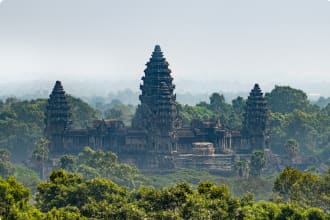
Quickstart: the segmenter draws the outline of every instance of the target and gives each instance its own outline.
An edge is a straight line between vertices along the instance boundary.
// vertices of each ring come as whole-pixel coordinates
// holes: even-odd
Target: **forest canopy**
[[[315,103],[310,102],[303,91],[286,86],[276,86],[272,91],[266,94],[270,112],[270,126],[271,150],[282,158],[288,164],[304,156],[319,161],[320,167],[312,167],[305,171],[288,167],[279,174],[265,177],[261,171],[264,162],[260,152],[254,152],[255,160],[248,165],[243,162],[234,166],[238,177],[227,178],[209,174],[203,171],[181,171],[165,175],[142,175],[135,166],[120,163],[115,153],[92,149],[86,146],[78,155],[63,155],[59,160],[54,170],[45,175],[44,162],[49,162],[47,149],[43,149],[47,142],[42,140],[44,127],[44,113],[47,100],[43,99],[31,100],[21,100],[10,98],[0,102],[0,216],[4,219],[141,219],[277,219],[330,219],[327,215],[330,211],[330,170],[326,171],[330,163],[330,103],[324,97]],[[196,105],[185,105],[177,103],[178,111],[184,125],[189,125],[192,119],[219,119],[222,125],[235,130],[241,130],[246,100],[242,97],[237,97],[228,103],[222,94],[213,93],[208,101],[201,102]],[[85,127],[94,120],[100,117],[123,120],[128,126],[134,115],[135,106],[122,104],[119,100],[102,104],[102,108],[94,109],[87,103],[78,98],[68,96],[68,101],[70,106],[75,127],[80,128]],[[250,169],[250,176],[245,174],[246,169]]]

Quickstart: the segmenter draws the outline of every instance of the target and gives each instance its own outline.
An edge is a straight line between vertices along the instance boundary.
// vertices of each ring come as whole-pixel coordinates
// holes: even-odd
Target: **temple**
[[[55,154],[60,153],[64,151],[63,136],[71,123],[70,118],[71,116],[69,106],[67,101],[65,92],[60,81],[56,81],[55,85],[51,94],[48,100],[45,117],[45,136],[49,139],[50,143],[50,152],[55,153]]]
[[[140,101],[130,127],[126,127],[122,121],[116,120],[106,120],[102,119],[94,121],[92,126],[80,129],[74,128],[71,122],[71,114],[61,82],[57,81],[48,101],[45,123],[45,135],[50,141],[50,151],[52,155],[68,154],[76,154],[81,151],[83,147],[89,146],[95,149],[109,150],[118,154],[120,160],[135,165],[144,172],[171,172],[177,169],[202,169],[227,175],[233,172],[233,165],[237,160],[248,159],[254,150],[262,150],[268,147],[268,112],[267,103],[257,83],[254,87],[248,98],[244,116],[243,129],[239,131],[232,130],[221,124],[220,119],[212,119],[203,121],[195,119],[191,121],[190,126],[183,126],[177,111],[175,89],[169,66],[161,50],[160,46],[156,45],[151,57],[146,66],[140,87],[141,93],[139,97]]]
[[[144,83],[140,85],[141,93],[139,97],[141,103],[138,107],[132,122],[132,127],[138,129],[143,129],[147,134],[147,142],[149,151],[160,153],[171,153],[176,148],[175,135],[175,128],[179,126],[180,122],[177,114],[176,103],[176,96],[173,92],[175,87],[172,83],[173,79],[171,76],[171,71],[168,63],[164,57],[162,52],[160,46],[156,45],[153,53],[149,61],[146,65],[147,67],[144,72],[146,74],[141,79]]]
[[[268,145],[269,140],[268,117],[268,111],[267,102],[258,84],[255,84],[250,94],[246,103],[242,133],[245,141],[244,145],[245,149],[240,149],[248,152],[252,150],[250,149],[257,150],[262,150],[269,147]]]

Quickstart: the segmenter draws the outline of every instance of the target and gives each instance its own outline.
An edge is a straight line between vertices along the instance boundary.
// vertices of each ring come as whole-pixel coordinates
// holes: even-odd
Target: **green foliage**
[[[35,142],[43,136],[45,112],[47,100],[45,99],[40,99],[28,101],[24,101],[13,98],[8,98],[5,102],[0,104],[0,148],[4,148],[10,150],[13,154],[14,161],[20,161],[29,159],[33,150]],[[72,119],[77,127],[83,127],[87,125],[87,122],[91,121],[97,118],[98,112],[80,99],[68,96],[68,100],[72,114]]]
[[[48,181],[40,184],[38,188],[37,201],[36,205],[40,210],[29,204],[29,190],[18,183],[12,177],[6,180],[0,179],[0,217],[4,219],[100,219],[229,219],[249,219],[253,220],[266,219],[272,220],[297,219],[305,220],[310,219],[328,219],[323,208],[312,207],[308,205],[300,206],[298,202],[284,203],[278,203],[262,201],[256,202],[252,194],[248,193],[240,198],[234,197],[226,185],[217,185],[209,181],[200,182],[196,189],[187,183],[181,182],[166,188],[158,189],[142,186],[138,189],[130,191],[113,183],[112,181],[98,178],[87,180],[77,174],[69,173],[59,169],[51,174]],[[318,179],[307,177],[307,184],[314,184],[309,188],[319,185]],[[323,178],[330,179],[330,171]],[[305,187],[299,190],[305,191]]]
[[[326,173],[321,176],[315,174],[303,172],[287,166],[277,178],[274,184],[274,192],[279,194],[281,196],[287,201],[290,201],[297,204],[301,207],[312,207],[310,206],[318,207],[324,210],[330,211],[330,198],[329,194],[330,190],[330,184],[329,182],[330,168],[327,173]]]
[[[39,172],[41,178],[44,179],[45,177],[45,162],[49,161],[48,160],[49,146],[49,141],[43,137],[36,142],[34,151],[32,153],[32,162],[33,162],[37,165]]]
[[[289,198],[290,197],[293,185],[300,179],[302,175],[301,171],[298,170],[291,167],[288,167],[284,169],[276,179],[274,185],[274,192],[280,193],[278,194],[283,197],[287,202]]]
[[[299,150],[299,146],[298,142],[294,139],[290,139],[286,142],[285,146],[286,152],[290,160],[292,160],[297,157]]]
[[[241,197],[247,192],[254,193],[256,200],[265,200],[271,197],[274,178],[258,178],[254,177],[250,178],[236,178],[222,177],[217,175],[213,175],[205,171],[187,170],[181,170],[170,174],[156,175],[147,175],[151,180],[151,185],[152,185],[159,189],[165,187],[176,184],[178,182],[187,182],[191,184],[196,188],[200,182],[206,181],[210,181],[217,184],[223,184],[231,186],[231,191],[233,195]]]
[[[45,100],[21,101],[14,98],[8,98],[2,106],[0,110],[0,130],[2,131],[0,134],[0,148],[6,148],[10,150],[13,154],[15,160],[21,160],[26,159],[31,154],[32,148],[36,140],[42,136],[43,129],[44,125],[44,120]]]
[[[0,177],[6,178],[10,176],[14,173],[14,168],[10,161],[10,152],[8,150],[4,149],[0,149]]]
[[[254,151],[251,158],[251,165],[250,172],[252,176],[260,176],[261,174],[261,172],[265,165],[265,162],[264,151]]]
[[[59,209],[52,208],[48,213],[43,213],[29,203],[30,197],[30,193],[28,188],[26,188],[12,177],[5,180],[0,178],[0,218],[6,220],[24,220],[29,219],[34,220],[56,220],[61,219],[65,220],[82,219],[88,219],[80,215],[80,210],[78,209],[68,207]]]
[[[265,95],[272,112],[270,120],[271,140],[272,150],[276,153],[284,155],[283,154],[288,152],[287,145],[287,141],[294,138],[299,144],[299,148],[302,155],[320,155],[324,162],[330,158],[330,152],[326,148],[329,143],[330,127],[330,115],[327,106],[322,109],[312,105],[308,100],[307,96],[303,91],[284,86],[277,86],[269,93]],[[291,156],[297,156],[297,151],[295,152],[291,151]]]
[[[87,220],[88,218],[81,215],[78,209],[71,210],[70,207],[66,207],[68,208],[64,208],[56,209],[54,208],[47,213],[46,214],[43,218],[47,220]]]
[[[254,152],[250,166],[253,178],[225,178],[198,171],[180,171],[173,174],[151,177],[156,188],[141,187],[137,189],[146,180],[137,169],[126,164],[120,164],[115,154],[86,148],[77,156],[64,155],[60,160],[59,167],[77,174],[66,172],[62,170],[52,173],[48,182],[40,184],[38,188],[37,205],[41,211],[29,204],[30,197],[29,190],[17,182],[14,178],[0,179],[0,217],[6,219],[133,219],[326,219],[325,212],[330,212],[330,170],[320,176],[313,173],[301,172],[292,168],[285,169],[276,179],[273,190],[275,196],[279,196],[277,203],[269,202],[256,202],[250,192],[255,195],[256,200],[265,199],[269,196],[272,180],[258,177],[264,165],[264,159],[260,152]],[[277,153],[286,154],[293,158],[299,154],[318,156],[325,162],[330,161],[330,103],[320,109],[310,104],[304,92],[287,87],[276,87],[267,97],[271,108],[271,139],[272,149]],[[7,149],[12,152],[16,161],[30,157],[35,142],[41,139],[44,123],[45,100],[22,101],[11,98],[0,104],[0,148]],[[210,98],[210,103],[202,102],[195,106],[178,105],[179,114],[187,126],[192,119],[205,119],[216,118],[229,128],[241,129],[245,100],[240,97],[233,100],[231,104],[227,103],[222,95],[215,93]],[[0,150],[0,173],[4,178],[13,175],[26,186],[34,188],[39,179],[34,172],[22,166],[11,164],[9,152]],[[86,126],[87,122],[96,118],[98,113],[81,100],[69,96],[68,100],[73,111],[73,120],[78,128]],[[109,118],[121,119],[126,123],[130,120],[132,107],[118,104],[106,113]],[[46,155],[37,149],[33,155],[36,162],[47,161]],[[243,164],[236,164],[236,170],[242,176],[247,167]],[[130,191],[124,187],[120,187],[116,184],[136,189]],[[231,186],[231,190],[222,184]],[[16,157],[23,154],[25,158]],[[204,181],[210,179],[213,183]],[[183,182],[190,182],[192,186]],[[278,202],[283,200],[288,203]],[[41,141],[37,145],[42,146]]]
[[[8,150],[0,149],[0,177],[4,178],[8,178],[10,176],[14,176],[19,182],[23,183],[23,185],[28,187],[34,191],[35,191],[37,185],[40,180],[39,176],[36,173],[25,166],[12,164],[10,161],[10,153]]]
[[[12,177],[5,180],[0,178],[0,218],[11,220],[22,219],[40,219],[41,213],[29,204],[30,195],[29,190],[19,183]]]
[[[104,111],[104,117],[107,119],[115,119],[123,121],[125,125],[129,126],[134,115],[136,109],[135,108],[133,105],[126,105],[122,104],[120,101],[114,105],[110,108]]]
[[[286,145],[288,140],[293,139],[299,142],[299,150],[302,154],[309,155],[315,155],[319,154],[323,160],[327,160],[330,156],[330,151],[327,151],[327,147],[329,143],[330,127],[330,115],[329,115],[323,111],[311,113],[308,113],[296,110],[287,114],[272,113],[270,118],[271,122],[270,126],[271,130],[271,141],[272,149],[275,153],[282,154],[282,155],[287,152]]]
[[[49,141],[47,139],[43,138],[42,138],[38,140],[35,145],[35,148],[32,154],[32,159],[37,162],[42,162],[48,160],[49,147]]]
[[[68,169],[69,171],[76,172],[82,175],[84,178],[91,179],[98,177],[109,179],[122,186],[126,186],[131,188],[135,188],[144,183],[148,180],[142,175],[140,173],[137,168],[123,163],[119,163],[117,157],[114,153],[110,152],[106,152],[101,150],[94,150],[89,147],[85,147],[83,151],[77,156],[64,155],[60,159],[60,168]]]
[[[77,207],[82,202],[84,202],[85,197],[85,190],[81,186],[82,181],[82,177],[78,176],[78,175],[66,173],[63,169],[58,171],[54,172],[50,175],[49,182],[39,184],[37,198],[36,198],[38,206],[42,211],[49,211],[54,208],[60,208],[65,207],[74,203]]]
[[[205,120],[213,118],[216,119],[220,119],[221,123],[225,125],[230,128],[237,129],[239,130],[242,126],[243,112],[245,104],[245,100],[241,97],[238,97],[232,101],[232,105],[226,103],[224,96],[217,93],[213,93],[210,97],[210,102],[209,104],[205,102],[201,102],[195,106],[183,105],[178,104],[178,110],[179,114],[183,121],[183,124],[189,126],[191,121],[194,119]]]
[[[72,115],[73,126],[78,128],[82,128],[87,126],[89,122],[95,120],[100,113],[94,109],[85,102],[83,101],[79,98],[74,97],[70,95],[67,95],[67,99]]]
[[[33,191],[31,192],[36,192],[37,186],[37,185],[40,181],[40,178],[38,174],[25,166],[21,165],[15,165],[14,168],[14,173],[13,175],[17,181],[21,182],[25,187],[27,187]]]
[[[273,178],[267,177],[268,178],[262,177],[250,177],[247,179],[237,178],[229,179],[229,184],[227,185],[231,186],[231,188],[233,195],[238,196],[240,197],[245,195],[247,193],[252,193],[254,196],[256,200],[267,200],[271,197],[272,193],[273,183],[274,182]]]
[[[194,119],[204,120],[212,118],[214,116],[213,112],[206,107],[204,106],[195,106],[183,105],[183,106],[179,104],[178,107],[178,111],[182,119],[184,125],[190,125],[190,122]]]
[[[60,159],[59,163],[59,167],[62,169],[64,169],[70,172],[73,172],[75,168],[76,158],[75,156],[71,155],[63,155]]]
[[[275,86],[275,87],[270,93],[266,93],[266,98],[269,106],[272,112],[287,113],[293,112],[295,110],[299,110],[308,112],[309,111],[313,108],[308,101],[306,93],[305,93],[301,90],[295,89],[288,86]]]
[[[91,217],[99,219],[113,219],[109,218],[113,213],[107,213],[106,209],[111,208],[111,211],[118,211],[116,206],[120,207],[122,204],[127,203],[128,192],[125,188],[121,188],[110,180],[100,179],[84,180],[80,175],[68,173],[63,170],[55,171],[51,174],[48,182],[42,183],[38,186],[37,205],[42,211],[46,212],[50,211],[54,208],[61,209],[79,210],[84,216],[91,218]]]
[[[244,160],[239,160],[241,161],[236,161],[234,165],[234,168],[237,174],[237,176],[241,177],[246,178],[249,176],[249,165],[248,161]]]

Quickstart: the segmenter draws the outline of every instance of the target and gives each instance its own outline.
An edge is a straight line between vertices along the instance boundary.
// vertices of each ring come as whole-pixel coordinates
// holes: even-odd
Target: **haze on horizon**
[[[323,82],[330,83],[330,2],[326,0],[236,0],[232,1],[216,0],[195,1],[191,0],[173,0],[161,1],[149,0],[129,1],[97,0],[3,0],[0,5],[0,74],[2,82],[22,82],[40,79],[53,80],[93,80],[98,81],[139,80],[143,73],[144,65],[150,56],[155,44],[160,44],[173,72],[174,80],[217,81],[223,81],[243,83],[279,83],[286,84],[300,82]]]

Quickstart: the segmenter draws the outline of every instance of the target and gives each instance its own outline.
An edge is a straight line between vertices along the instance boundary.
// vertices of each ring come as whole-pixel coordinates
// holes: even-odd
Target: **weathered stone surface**
[[[141,103],[138,107],[134,118],[132,122],[132,127],[134,128],[146,130],[148,134],[147,147],[150,152],[167,153],[171,153],[175,145],[174,135],[175,127],[179,124],[176,105],[176,96],[174,92],[175,87],[172,83],[173,79],[171,75],[171,71],[168,67],[169,65],[164,57],[159,45],[156,45],[151,57],[149,61],[146,65],[147,67],[144,72],[146,74],[142,78],[143,84],[140,85],[141,93],[139,97]]]
[[[192,143],[193,148],[192,149],[194,155],[205,156],[214,156],[215,150],[213,144],[214,143],[206,142],[194,142],[196,143]]]
[[[71,122],[69,117],[71,116],[68,104],[66,98],[65,92],[60,81],[56,81],[55,85],[52,92],[49,97],[46,109],[45,127],[44,134],[50,141],[50,151],[56,153],[60,153],[64,151],[63,139],[63,135],[68,128]]]
[[[269,136],[268,132],[269,113],[266,100],[258,84],[255,84],[253,89],[251,91],[247,101],[244,115],[243,130],[242,128],[243,143],[239,151],[244,152],[251,152],[254,150],[263,150],[268,147]]]
[[[179,169],[201,169],[228,175],[233,172],[233,163],[240,158],[249,158],[252,149],[265,149],[267,137],[267,104],[257,83],[248,98],[244,120],[243,139],[240,132],[227,129],[218,119],[202,120],[192,120],[191,125],[183,128],[178,116],[174,91],[175,87],[172,83],[173,79],[168,64],[159,46],[157,44],[144,72],[145,74],[142,78],[143,83],[140,87],[141,91],[140,99],[141,103],[138,107],[131,127],[126,127],[122,121],[116,120],[95,120],[92,126],[81,129],[75,129],[70,126],[70,112],[63,87],[58,80],[48,101],[45,124],[46,124],[45,135],[51,142],[51,155],[57,155],[63,153],[70,153],[75,154],[80,152],[86,145],[96,149],[110,150],[118,154],[120,160],[137,166],[144,172],[154,172],[158,173],[169,172]],[[241,153],[238,157],[236,153]]]

